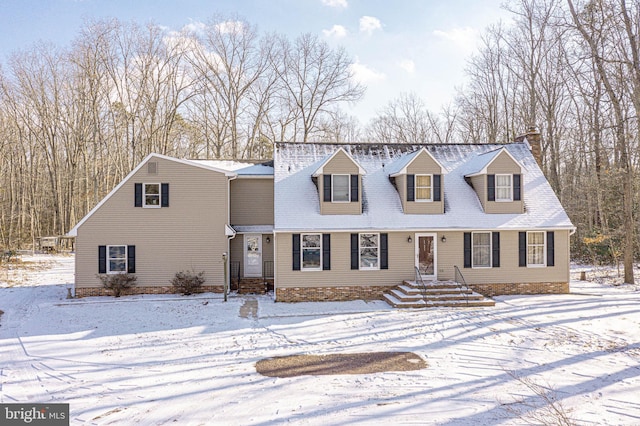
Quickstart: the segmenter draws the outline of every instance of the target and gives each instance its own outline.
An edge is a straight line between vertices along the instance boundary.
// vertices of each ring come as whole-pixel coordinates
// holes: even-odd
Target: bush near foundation
[[[184,295],[189,295],[201,292],[201,288],[205,280],[204,275],[204,271],[196,273],[193,271],[181,271],[177,272],[171,282],[173,286],[176,290]]]
[[[106,275],[98,275],[98,277],[101,281],[104,288],[109,290],[113,293],[114,297],[120,297],[123,291],[134,286],[136,283],[137,277],[132,274],[112,274]]]

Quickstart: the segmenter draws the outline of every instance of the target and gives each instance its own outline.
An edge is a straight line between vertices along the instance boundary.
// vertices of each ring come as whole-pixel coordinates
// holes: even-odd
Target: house
[[[385,291],[418,275],[425,280],[451,280],[460,272],[469,286],[483,295],[559,293],[569,292],[569,241],[573,226],[541,170],[535,153],[539,151],[539,133],[532,132],[518,142],[507,144],[448,144],[444,145],[276,143],[273,161],[261,164],[177,159],[151,153],[72,230],[76,237],[76,296],[105,294],[97,274],[131,272],[139,278],[134,292],[155,293],[172,291],[169,282],[176,272],[184,270],[204,271],[207,291],[222,291],[225,278],[240,291],[260,291],[271,287],[276,301],[380,299]]]

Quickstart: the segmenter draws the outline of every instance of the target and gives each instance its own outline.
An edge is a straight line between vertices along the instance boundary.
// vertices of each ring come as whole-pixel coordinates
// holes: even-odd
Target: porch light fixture
[[[267,236],[266,239],[266,243],[268,243],[268,245],[271,241],[271,240],[270,236]]]
[[[409,236],[407,240],[408,243],[412,243],[412,241],[413,241],[411,236]]]
[[[446,241],[446,237],[443,235],[441,238],[442,243],[445,243]]]

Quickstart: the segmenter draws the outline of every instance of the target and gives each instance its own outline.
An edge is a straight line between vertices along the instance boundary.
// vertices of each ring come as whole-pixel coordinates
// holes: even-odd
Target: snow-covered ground
[[[315,425],[369,424],[438,424],[442,425],[559,424],[558,416],[564,414],[580,425],[640,425],[640,288],[632,286],[611,286],[612,278],[578,282],[579,268],[575,268],[570,295],[497,297],[495,308],[396,310],[381,302],[302,303],[294,304],[274,303],[270,296],[231,296],[225,304],[221,295],[101,297],[67,300],[67,289],[73,287],[73,256],[41,256],[22,260],[44,262],[44,267],[29,271],[0,271],[0,347],[0,402],[69,402],[72,424],[206,425],[213,424],[266,425],[287,423]],[[426,359],[428,369],[363,375],[307,376],[289,378],[263,377],[256,372],[255,363],[263,358],[295,354],[355,353],[369,351],[413,351]],[[247,302],[252,309],[240,309]]]

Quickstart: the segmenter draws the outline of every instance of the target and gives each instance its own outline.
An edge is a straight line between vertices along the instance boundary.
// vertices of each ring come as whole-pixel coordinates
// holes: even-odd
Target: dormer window
[[[427,202],[433,200],[432,193],[432,175],[415,175],[415,201],[420,202]]]
[[[495,174],[495,188],[496,192],[495,201],[501,202],[502,201],[513,201],[512,178],[512,174]]]
[[[351,202],[350,187],[350,175],[342,175],[336,174],[332,176],[332,202]]]

